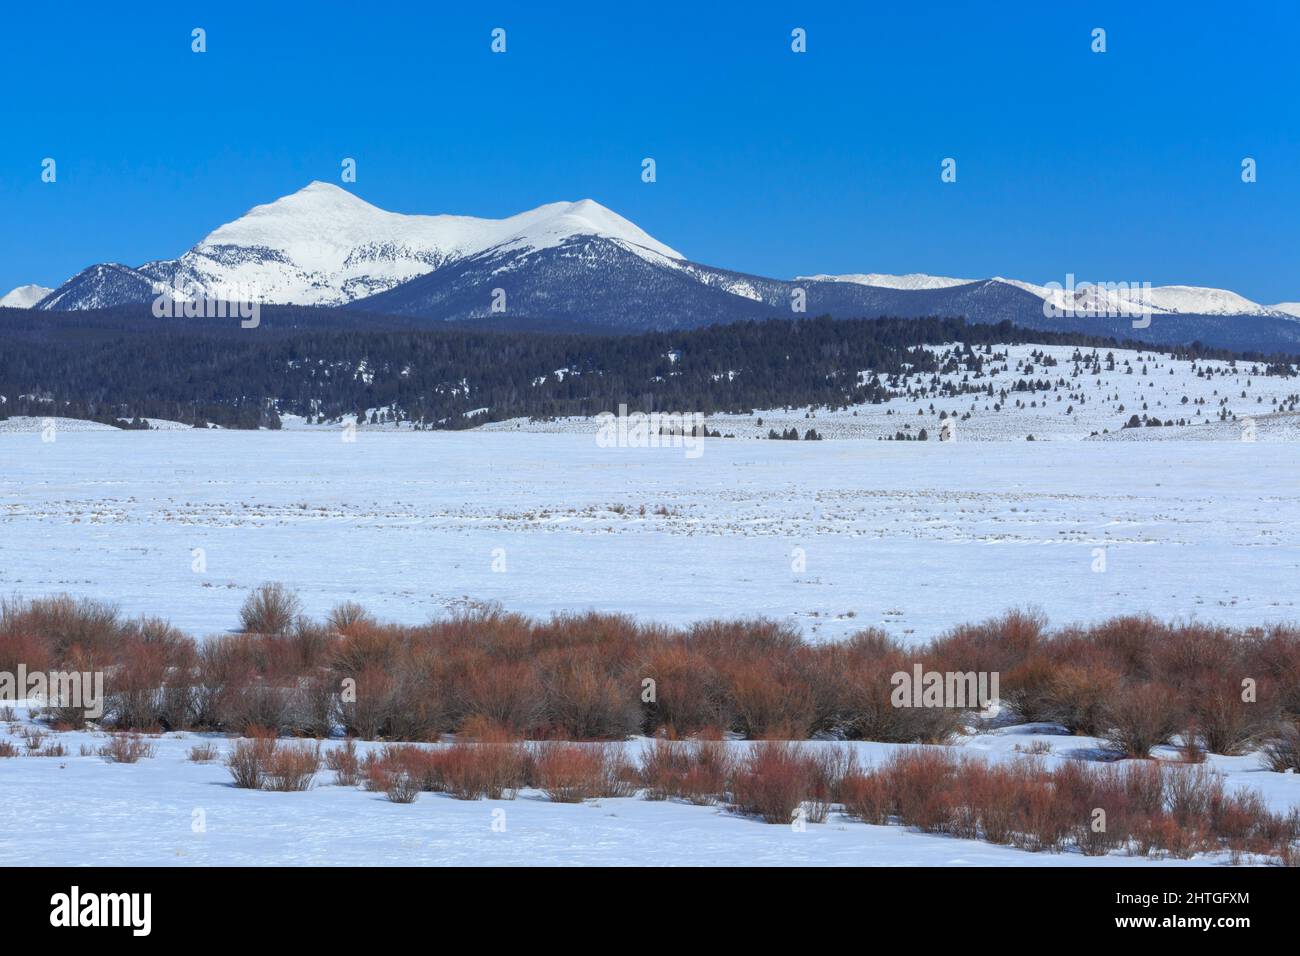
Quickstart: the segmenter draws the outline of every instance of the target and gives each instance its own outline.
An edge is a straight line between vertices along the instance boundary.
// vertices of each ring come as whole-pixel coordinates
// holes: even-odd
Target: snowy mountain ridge
[[[634,330],[678,328],[787,316],[882,317],[960,316],[977,323],[1011,322],[1033,328],[1070,330],[1166,343],[1198,341],[1218,347],[1270,351],[1300,351],[1300,303],[1264,306],[1228,290],[1183,285],[1095,284],[1069,277],[1042,285],[1003,277],[970,279],[925,274],[819,274],[781,280],[693,262],[615,212],[590,199],[553,203],[500,219],[453,215],[408,215],[382,210],[336,185],[315,181],[298,191],[254,208],[214,230],[178,258],[152,261],[136,267],[110,262],[94,264],[33,303],[38,290],[16,291],[5,302],[54,311],[101,309],[148,303],[159,297],[351,308],[432,322],[522,319],[540,328],[573,326]]]
[[[1300,303],[1283,303],[1272,306],[1259,304],[1229,290],[1183,285],[1142,287],[1114,290],[1079,281],[1073,290],[1060,284],[1042,285],[998,276],[986,281],[1011,285],[1031,293],[1060,310],[1125,314],[1144,311],[1152,314],[1239,315],[1263,315],[1300,317]],[[846,282],[875,288],[908,290],[949,288],[979,281],[915,273],[904,275],[872,274],[816,275],[798,277],[812,281]]]
[[[501,220],[453,215],[408,215],[385,211],[334,185],[317,181],[290,195],[254,208],[239,218],[216,229],[177,259],[151,262],[135,269],[117,264],[94,266],[70,280],[39,304],[42,309],[85,309],[142,300],[140,288],[152,286],[152,295],[178,289],[197,296],[221,297],[225,290],[240,290],[266,304],[341,305],[381,292],[463,258],[491,249],[544,250],[581,234],[614,240],[634,254],[678,260],[682,255],[592,199],[551,203]]]
[[[797,280],[843,282],[852,283],[871,287],[902,290],[939,289],[968,284],[978,281],[973,279],[961,279],[937,276],[920,273],[897,275],[870,273],[872,274],[850,274],[836,275],[820,274],[796,277]]]

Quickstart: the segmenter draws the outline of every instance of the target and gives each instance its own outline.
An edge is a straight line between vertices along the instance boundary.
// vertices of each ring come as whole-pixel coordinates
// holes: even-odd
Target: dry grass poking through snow
[[[216,761],[220,755],[219,749],[212,743],[205,742],[191,747],[188,754],[189,760],[196,763],[206,763]]]

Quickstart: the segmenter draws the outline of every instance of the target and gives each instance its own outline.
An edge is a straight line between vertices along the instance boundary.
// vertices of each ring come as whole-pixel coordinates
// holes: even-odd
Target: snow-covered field
[[[698,459],[680,449],[600,448],[592,435],[357,431],[355,443],[329,429],[288,432],[59,430],[51,443],[36,433],[0,433],[0,594],[45,595],[62,591],[117,601],[128,614],[159,614],[196,635],[231,629],[248,589],[278,579],[301,591],[308,612],[319,617],[341,600],[359,600],[382,618],[414,624],[481,600],[533,614],[592,608],[671,623],[759,614],[793,622],[812,638],[836,638],[875,625],[904,640],[928,639],[947,627],[1017,606],[1038,605],[1057,624],[1141,612],[1243,625],[1300,620],[1294,585],[1300,568],[1296,445],[1270,442],[800,442],[707,440]]]
[[[224,751],[230,743],[217,736],[168,734],[153,739],[157,755],[126,766],[79,753],[104,746],[105,737],[88,731],[46,735],[69,751],[65,757],[19,757],[1,760],[0,865],[661,865],[1114,866],[1227,864],[1226,854],[1162,860],[1120,854],[1092,858],[1078,852],[1038,853],[891,826],[866,825],[833,811],[825,824],[808,824],[804,830],[758,822],[725,809],[628,797],[573,804],[552,803],[538,791],[525,790],[514,800],[459,801],[444,794],[423,793],[413,805],[392,804],[383,794],[334,785],[332,773],[320,772],[311,791],[283,793],[236,789],[220,762],[199,764],[188,761],[189,747],[206,739]],[[1089,738],[1052,736],[1033,724],[966,738],[957,749],[994,760],[1011,759],[1035,740],[1051,744],[1048,766],[1096,744]],[[1261,771],[1256,757],[1210,757],[1212,770],[1225,775],[1228,788],[1257,788],[1274,811],[1300,805],[1300,776]],[[852,743],[863,766],[874,765],[898,745]],[[23,743],[0,723],[0,737]],[[646,745],[639,739],[625,745],[633,749]]]
[[[487,430],[454,433],[302,425],[280,432],[132,431],[26,420],[0,432],[0,594],[35,596],[64,592],[116,601],[128,614],[156,614],[197,635],[232,629],[246,591],[266,580],[286,581],[317,617],[342,600],[358,600],[381,618],[415,623],[485,600],[536,615],[591,608],[671,623],[759,614],[793,622],[813,639],[836,639],[869,625],[911,642],[1013,606],[1038,605],[1055,624],[1141,612],[1241,625],[1300,620],[1293,586],[1300,568],[1295,445],[1281,441],[969,441],[939,442],[707,440],[698,458],[679,448],[601,448],[591,422],[557,433]],[[56,734],[68,756],[0,759],[0,864],[621,864],[1144,865],[1143,857],[1045,854],[854,822],[838,814],[804,832],[755,822],[722,809],[626,798],[562,805],[527,790],[514,802],[462,802],[435,793],[403,806],[361,789],[333,786],[327,772],[307,794],[238,790],[222,766],[187,761],[195,735],[163,735],[155,757],[127,766],[79,754],[104,742],[90,732]],[[1095,741],[1011,727],[962,739],[960,749],[1004,760],[1039,739],[1053,745],[1047,761],[1091,756]],[[1231,785],[1257,787],[1275,810],[1300,805],[1300,777],[1266,772],[1249,756],[1209,759]],[[857,743],[863,763],[877,762],[892,745]]]

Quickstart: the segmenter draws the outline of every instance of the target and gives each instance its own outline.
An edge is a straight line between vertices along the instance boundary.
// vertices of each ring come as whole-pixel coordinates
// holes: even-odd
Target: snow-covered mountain
[[[501,220],[450,215],[406,215],[384,211],[333,185],[315,181],[297,192],[254,209],[212,232],[179,258],[129,266],[110,262],[89,267],[38,301],[37,308],[58,311],[106,308],[151,301],[160,294],[313,306],[344,306],[422,321],[484,321],[531,328],[600,327],[628,330],[682,328],[741,320],[828,315],[843,318],[962,316],[978,324],[1008,321],[1024,326],[1165,343],[1201,342],[1223,348],[1300,351],[1300,305],[1266,307],[1227,290],[1186,286],[1108,289],[1081,282],[1038,284],[1000,277],[976,280],[922,274],[816,274],[785,281],[695,263],[594,200],[552,203]],[[1130,320],[1136,313],[1158,320],[1148,327]]]
[[[872,287],[902,290],[923,290],[947,288],[971,283],[977,280],[935,276],[919,273],[901,275],[873,274],[857,274],[800,276],[795,280],[846,282]]]
[[[450,215],[406,215],[384,211],[333,185],[315,181],[298,192],[252,209],[240,218],[217,228],[178,259],[152,262],[135,269],[114,264],[91,267],[59,288],[42,309],[95,308],[148,300],[168,286],[198,297],[249,298],[268,304],[340,305],[381,292],[486,249],[539,250],[553,247],[575,236],[595,236],[614,241],[634,254],[680,259],[682,255],[594,200],[552,203],[501,220]]]
[[[26,309],[34,306],[54,290],[47,287],[33,284],[28,284],[15,288],[0,298],[0,307],[5,307]]]
[[[1180,285],[1152,287],[1148,294],[1138,295],[1154,308],[1170,314],[1233,315],[1250,314],[1270,314],[1273,310],[1228,290]]]
[[[1011,285],[1031,293],[1060,310],[1071,309],[1077,312],[1114,313],[1124,314],[1144,310],[1152,314],[1223,315],[1278,315],[1284,313],[1300,317],[1300,304],[1294,303],[1266,307],[1228,290],[1180,285],[1141,287],[1123,290],[1106,290],[1080,281],[1075,290],[1035,284],[1019,280],[996,277],[988,281]],[[945,289],[978,281],[915,273],[904,275],[870,274],[820,275],[800,277],[812,281],[847,282],[881,289],[915,290]]]
[[[707,267],[655,253],[621,240],[595,235],[575,235],[542,249],[505,244],[465,258],[385,292],[357,302],[356,308],[371,312],[422,317],[446,321],[469,321],[498,317],[492,308],[498,301],[505,307],[500,319],[519,317],[557,324],[637,330],[648,328],[683,328],[747,318],[762,319],[789,310],[787,283]]]
[[[116,263],[105,263],[89,267],[65,282],[39,302],[37,308],[48,311],[68,311],[107,308],[125,304],[149,302],[157,293],[160,281],[139,270]]]

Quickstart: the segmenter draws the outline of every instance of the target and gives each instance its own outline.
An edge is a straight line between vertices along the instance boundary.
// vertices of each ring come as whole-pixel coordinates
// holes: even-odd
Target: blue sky
[[[100,6],[24,4],[7,6],[0,46],[0,292],[27,281],[53,285],[95,261],[140,262],[177,255],[221,223],[316,179],[337,182],[342,157],[358,160],[357,195],[391,211],[502,216],[557,199],[595,198],[699,262],[782,277],[811,272],[908,272],[1063,281],[1068,271],[1082,279],[1222,286],[1263,302],[1300,299],[1300,87],[1294,57],[1300,6],[1291,2],[1221,3],[656,3],[645,4],[402,4],[387,13],[383,4],[134,4],[130,16]],[[190,53],[190,29],[207,29],[208,53]],[[508,53],[490,53],[490,30],[506,28]],[[793,27],[807,29],[808,53],[789,51]],[[1107,53],[1090,52],[1092,28],[1107,29]],[[58,160],[58,182],[39,181],[44,157]],[[1241,183],[1241,159],[1258,162],[1258,183]],[[659,181],[641,183],[640,162],[655,157]],[[939,181],[943,158],[957,159],[957,183]]]

